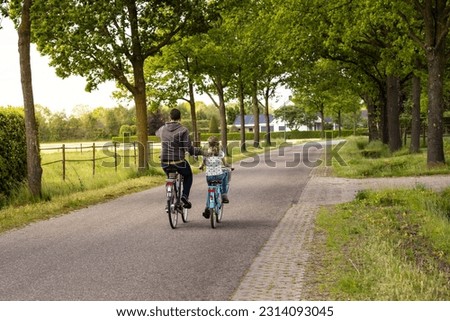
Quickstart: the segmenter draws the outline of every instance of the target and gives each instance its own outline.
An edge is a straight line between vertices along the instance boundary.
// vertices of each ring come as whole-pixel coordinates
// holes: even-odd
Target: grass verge
[[[414,190],[388,190],[380,192],[363,191],[358,194],[355,201],[330,208],[323,208],[318,215],[316,225],[316,244],[313,250],[314,259],[308,269],[311,275],[309,299],[326,300],[419,300],[423,301],[434,300],[450,300],[450,188],[440,194],[417,186]]]
[[[368,143],[368,137],[350,137],[339,151],[340,158],[344,162],[337,162],[334,158],[332,163],[333,171],[336,176],[352,178],[383,177],[416,176],[427,175],[446,174],[450,173],[450,161],[446,165],[430,168],[427,167],[426,156],[426,149],[422,149],[418,154],[410,154],[407,146],[394,153],[390,152],[387,146],[378,141]],[[444,152],[448,160],[450,156],[450,138],[444,139]]]

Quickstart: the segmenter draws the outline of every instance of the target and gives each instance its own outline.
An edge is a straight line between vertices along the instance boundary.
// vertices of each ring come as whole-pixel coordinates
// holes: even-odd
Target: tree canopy
[[[269,100],[281,84],[293,90],[295,106],[301,111],[332,117],[340,125],[342,113],[356,116],[363,101],[368,111],[369,140],[381,139],[393,152],[402,146],[401,134],[411,127],[417,134],[421,117],[427,117],[428,154],[427,161],[430,165],[444,163],[443,146],[443,113],[449,104],[444,92],[448,85],[448,30],[450,23],[450,4],[443,0],[432,1],[388,0],[373,1],[361,0],[303,0],[244,0],[210,1],[206,0],[152,1],[34,0],[32,8],[32,39],[42,53],[48,56],[62,78],[76,73],[86,78],[89,91],[105,80],[115,80],[135,101],[138,137],[142,147],[139,165],[146,166],[145,151],[148,121],[147,111],[154,112],[183,100],[189,103],[193,132],[198,132],[195,92],[209,94],[217,106],[222,142],[226,148],[227,114],[235,115],[236,105],[242,118],[250,103],[256,120],[263,111],[267,119],[270,111]],[[14,8],[20,6],[21,0],[13,0],[7,12],[14,16]],[[259,145],[259,124],[254,124],[255,146]],[[408,107],[409,101],[415,101],[417,113]],[[245,147],[245,135],[241,135],[241,144]],[[297,113],[289,109],[290,118]],[[410,125],[400,119],[411,119]],[[270,131],[265,137],[270,144]],[[410,112],[411,118],[402,116]]]

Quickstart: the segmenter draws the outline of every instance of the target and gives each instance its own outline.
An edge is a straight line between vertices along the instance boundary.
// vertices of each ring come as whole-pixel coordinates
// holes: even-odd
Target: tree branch
[[[167,34],[166,37],[156,46],[152,47],[142,53],[144,58],[145,59],[155,54],[160,51],[160,49],[174,41],[172,40],[175,35],[181,30],[182,26],[182,24],[170,32],[171,33]]]

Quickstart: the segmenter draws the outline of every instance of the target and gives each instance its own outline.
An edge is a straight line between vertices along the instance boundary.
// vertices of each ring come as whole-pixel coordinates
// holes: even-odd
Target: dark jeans
[[[168,164],[162,163],[161,165],[168,177],[168,172],[172,169],[177,171],[177,172],[183,176],[183,195],[189,198],[190,191],[193,181],[193,177],[191,168],[189,163],[185,160],[183,162],[176,164]]]

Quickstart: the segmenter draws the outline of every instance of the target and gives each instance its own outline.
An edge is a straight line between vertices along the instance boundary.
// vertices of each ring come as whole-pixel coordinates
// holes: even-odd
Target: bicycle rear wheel
[[[211,226],[212,228],[216,228],[217,220],[217,213],[215,208],[211,208],[213,209],[210,209],[210,218]]]
[[[168,200],[167,203],[168,201],[168,213],[170,226],[174,229],[176,228],[178,219],[178,212],[176,206],[176,200],[175,195],[172,194]]]
[[[224,205],[225,204],[221,203],[217,210],[217,223],[221,223],[222,221],[223,215],[223,211]]]
[[[182,213],[181,218],[182,216],[182,221],[185,223],[187,223],[188,219],[188,209],[186,208],[182,208]]]

